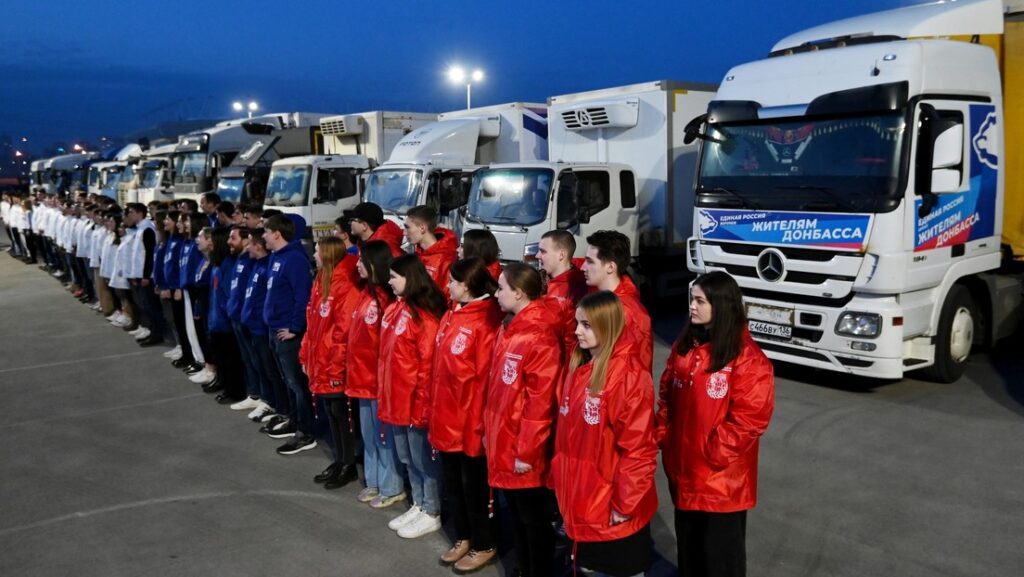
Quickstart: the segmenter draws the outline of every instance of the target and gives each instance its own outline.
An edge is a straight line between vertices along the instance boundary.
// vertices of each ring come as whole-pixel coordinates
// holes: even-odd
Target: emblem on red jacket
[[[404,334],[408,326],[409,317],[408,313],[403,312],[395,328],[395,334],[400,335]]]
[[[709,377],[707,384],[707,392],[708,396],[714,399],[721,399],[725,397],[728,391],[728,375],[729,369],[723,369],[723,371],[716,372]]]
[[[588,390],[583,409],[583,418],[585,423],[592,426],[600,423],[600,410],[601,400],[600,396],[592,397]]]
[[[452,355],[460,355],[466,348],[468,340],[466,329],[460,329],[459,333],[454,340],[450,348]]]
[[[331,308],[330,300],[321,303],[319,309],[319,313],[322,318],[325,318],[329,316]]]
[[[518,364],[521,360],[523,356],[507,353],[506,356],[502,372],[502,380],[507,386],[512,384],[518,379]]]
[[[375,304],[371,304],[368,308],[364,316],[364,323],[368,325],[372,325],[377,323],[378,317],[378,309]]]

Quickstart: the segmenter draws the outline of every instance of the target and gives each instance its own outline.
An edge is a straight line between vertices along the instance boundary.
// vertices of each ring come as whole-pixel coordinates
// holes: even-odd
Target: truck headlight
[[[844,312],[836,323],[835,332],[842,335],[873,338],[878,336],[881,330],[882,320],[880,315],[874,313],[852,312]]]
[[[537,260],[537,255],[539,252],[539,243],[532,243],[524,246],[523,261],[526,262],[532,262]]]

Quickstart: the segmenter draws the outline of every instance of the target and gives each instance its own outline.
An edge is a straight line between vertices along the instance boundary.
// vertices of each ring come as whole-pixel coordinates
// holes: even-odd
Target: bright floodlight
[[[258,103],[254,101],[250,101],[248,104],[248,110],[251,111],[255,111],[259,109]]]
[[[242,102],[236,101],[234,102],[233,102],[232,106],[234,110],[240,112],[244,110],[244,106],[243,106]]]
[[[465,71],[462,67],[458,66],[454,66],[449,69],[447,74],[450,81],[454,83],[459,84],[463,83],[466,79],[466,75]]]
[[[472,76],[472,81],[475,82],[479,82],[483,80],[484,75],[483,71],[477,69],[473,71]]]

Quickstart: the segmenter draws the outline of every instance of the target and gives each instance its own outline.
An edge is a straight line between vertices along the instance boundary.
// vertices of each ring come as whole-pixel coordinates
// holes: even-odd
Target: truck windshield
[[[106,180],[102,190],[105,194],[109,194],[113,193],[116,189],[117,185],[120,180],[121,176],[121,172],[114,172],[112,171],[107,173]]]
[[[487,223],[524,225],[524,226],[536,224],[544,220],[547,215],[553,175],[553,171],[546,169],[496,169],[479,171],[474,177],[469,197],[468,210],[469,218]]]
[[[121,182],[130,183],[135,177],[135,167],[132,165],[128,165],[124,170],[121,177]]]
[[[227,201],[237,205],[240,202],[245,185],[244,177],[238,177],[236,178],[220,178],[218,182],[218,186],[216,191],[222,201]]]
[[[152,169],[147,167],[143,172],[141,187],[149,189],[155,189],[161,184],[161,169],[157,168]]]
[[[893,113],[832,119],[788,119],[744,125],[733,124],[709,126],[701,162],[697,199],[697,205],[766,210],[799,210],[841,212],[873,212],[881,209],[883,202],[897,196],[905,125],[903,113]]]
[[[312,168],[308,166],[276,166],[271,169],[264,202],[264,206],[281,206],[286,207],[305,206],[307,202],[308,187]]]
[[[175,175],[183,182],[194,182],[205,174],[206,154],[203,152],[195,152],[176,155],[174,159]]]
[[[422,171],[414,169],[384,169],[371,171],[366,185],[365,200],[376,204],[386,211],[403,214],[413,207],[419,204],[418,197],[422,180]]]
[[[89,181],[88,185],[91,187],[98,187],[100,183],[99,182],[100,170],[97,168],[91,168],[89,171]]]

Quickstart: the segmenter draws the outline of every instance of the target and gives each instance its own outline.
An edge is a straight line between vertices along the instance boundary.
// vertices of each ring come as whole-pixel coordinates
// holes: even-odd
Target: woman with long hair
[[[543,282],[539,271],[523,263],[508,264],[499,278],[496,296],[499,305],[510,317],[497,336],[488,382],[484,418],[489,485],[503,490],[512,513],[518,568],[528,577],[541,577],[552,574],[555,536],[551,523],[551,494],[545,486],[550,462],[550,440],[555,416],[557,380],[563,373],[560,317],[549,308],[547,299],[542,299]]]
[[[472,229],[464,232],[457,254],[459,259],[481,258],[496,282],[502,270],[500,262],[500,250],[496,239],[490,231],[482,229]]]
[[[190,343],[185,326],[184,302],[180,297],[181,283],[181,256],[184,236],[179,225],[180,213],[176,210],[169,210],[159,223],[166,240],[163,252],[163,260],[159,264],[164,284],[159,285],[161,299],[170,309],[174,335],[177,346],[170,356],[173,365],[180,368],[191,365],[194,361]]]
[[[364,447],[364,474],[366,486],[356,498],[374,508],[387,507],[405,498],[403,479],[403,472],[395,454],[392,428],[382,426],[378,416],[378,367],[380,359],[380,329],[384,310],[394,301],[394,295],[388,281],[392,255],[390,245],[383,241],[371,241],[362,245],[357,263],[357,271],[363,283],[353,312],[348,334],[345,376],[345,392],[350,398],[358,399],[360,430]]]
[[[178,229],[182,237],[182,245],[179,261],[179,288],[174,291],[173,298],[181,302],[185,331],[185,337],[189,343],[193,362],[189,365],[182,367],[188,374],[195,374],[204,369],[205,359],[201,329],[201,323],[196,324],[196,318],[193,310],[196,274],[203,256],[197,248],[197,236],[207,220],[202,215],[181,213],[178,222]]]
[[[203,391],[214,392],[224,389],[217,379],[217,368],[215,364],[215,355],[210,337],[211,292],[212,272],[211,254],[213,250],[212,228],[200,225],[199,221],[190,217],[189,228],[198,227],[198,231],[195,236],[195,250],[200,256],[194,275],[187,286],[187,291],[190,297],[191,316],[204,361],[203,366],[199,371],[192,371],[189,380],[197,384],[203,385]],[[203,223],[208,221],[205,217],[201,217]]]
[[[493,297],[498,287],[482,258],[458,260],[450,269],[448,288],[453,306],[440,321],[431,377],[432,391],[428,438],[430,445],[440,452],[445,492],[455,530],[455,542],[441,557],[441,563],[454,565],[455,570],[463,572],[475,571],[495,558],[495,542],[489,512],[489,491],[486,460],[483,449],[483,404],[493,345],[504,314]]]
[[[103,252],[101,258],[100,274],[109,300],[103,305],[106,318],[110,321],[120,320],[124,315],[122,311],[122,302],[117,292],[118,288],[115,284],[115,275],[117,271],[117,253],[120,246],[120,217],[115,211],[105,212],[104,225],[107,231],[103,246]]]
[[[210,245],[207,254],[211,270],[207,311],[207,323],[209,344],[220,385],[224,390],[215,399],[222,404],[228,404],[236,402],[246,397],[244,374],[240,349],[228,314],[227,305],[230,294],[230,280],[237,258],[232,255],[228,242],[231,229],[223,227],[203,229],[201,236],[209,238]],[[214,387],[207,387],[208,391]]]
[[[323,237],[317,240],[314,255],[317,269],[306,314],[307,328],[298,357],[308,377],[309,388],[315,402],[318,397],[325,401],[330,430],[334,443],[333,462],[321,473],[314,477],[314,481],[323,484],[326,489],[340,488],[359,478],[356,466],[356,446],[358,423],[358,406],[345,394],[344,365],[349,327],[358,292],[355,282],[358,278],[356,256],[347,252],[345,244],[339,237]]]
[[[642,575],[650,564],[651,537],[649,524],[657,509],[655,482],[658,449],[653,436],[654,395],[652,377],[639,360],[631,341],[621,337],[625,328],[625,311],[614,293],[602,291],[583,297],[576,309],[576,347],[569,362],[568,373],[561,396],[551,477],[567,534],[574,542],[574,561],[577,566],[615,577]]]
[[[716,271],[697,276],[690,290],[689,318],[672,347],[660,384],[656,437],[663,452],[663,462],[673,500],[680,576],[744,576],[746,511],[755,506],[759,438],[767,428],[774,406],[773,367],[749,334],[741,292],[735,280],[725,272]]]
[[[415,538],[437,530],[441,527],[439,487],[440,466],[427,439],[427,421],[430,399],[430,376],[438,324],[446,309],[447,300],[434,282],[421,260],[415,255],[402,255],[391,262],[389,283],[398,299],[385,310],[381,326],[380,359],[378,371],[378,414],[382,422],[393,430],[397,455],[407,471],[413,499],[411,508],[388,524],[402,538]]]

